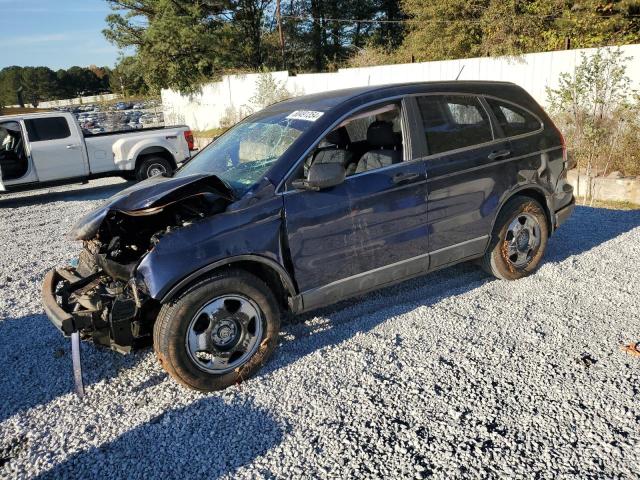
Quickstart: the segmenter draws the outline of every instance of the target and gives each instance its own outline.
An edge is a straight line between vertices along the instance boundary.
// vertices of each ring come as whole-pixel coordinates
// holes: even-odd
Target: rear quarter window
[[[537,131],[543,126],[539,119],[524,109],[510,103],[505,102],[495,99],[485,98],[505,136],[510,137]]]
[[[62,117],[49,117],[47,118],[30,119],[25,121],[25,125],[29,136],[29,141],[34,142],[61,139],[67,138],[71,136],[70,130],[66,118]]]

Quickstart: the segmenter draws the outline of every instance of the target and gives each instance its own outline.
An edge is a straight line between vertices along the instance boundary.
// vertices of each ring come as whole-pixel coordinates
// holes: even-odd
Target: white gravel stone
[[[0,196],[0,478],[307,478],[396,477],[637,478],[640,473],[640,359],[623,353],[620,346],[640,338],[640,213],[580,207],[551,240],[545,262],[536,275],[513,283],[492,280],[471,265],[460,265],[301,317],[303,323],[284,326],[280,345],[270,363],[255,378],[223,392],[205,395],[183,389],[166,376],[149,349],[125,357],[85,342],[82,346],[87,395],[83,401],[74,396],[69,344],[47,320],[40,305],[40,284],[46,271],[75,257],[80,247],[63,236],[81,215],[128,184],[111,178],[84,185]]]

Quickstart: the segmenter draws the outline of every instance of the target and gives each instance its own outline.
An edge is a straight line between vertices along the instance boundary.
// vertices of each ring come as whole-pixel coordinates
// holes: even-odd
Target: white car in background
[[[21,115],[0,116],[0,192],[31,189],[57,184],[71,183],[106,176],[119,176],[141,180],[157,175],[172,173],[180,163],[190,158],[190,153],[193,148],[193,135],[187,126],[162,127],[132,132],[84,133],[73,114],[65,112],[50,112]],[[101,128],[97,127],[91,131],[100,132]]]

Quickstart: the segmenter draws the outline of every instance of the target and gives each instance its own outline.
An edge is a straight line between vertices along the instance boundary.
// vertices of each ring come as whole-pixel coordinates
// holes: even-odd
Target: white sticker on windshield
[[[323,112],[302,110],[298,110],[300,111],[295,111],[290,114],[285,118],[295,120],[300,120],[314,122],[320,118],[323,114]]]

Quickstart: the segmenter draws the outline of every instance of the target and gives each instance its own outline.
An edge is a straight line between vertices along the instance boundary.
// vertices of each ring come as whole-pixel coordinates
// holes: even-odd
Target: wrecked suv
[[[275,104],[245,119],[204,149],[169,178],[155,177],[124,190],[79,221],[70,234],[84,246],[75,264],[48,272],[43,284],[43,302],[48,317],[64,334],[80,336],[123,353],[152,341],[159,360],[175,380],[202,392],[224,388],[253,375],[275,349],[282,316],[307,311],[463,261],[476,260],[497,278],[514,280],[531,274],[541,262],[549,236],[570,214],[574,205],[573,193],[565,178],[569,164],[563,138],[548,116],[524,90],[510,83],[453,81],[358,88],[310,95]]]

